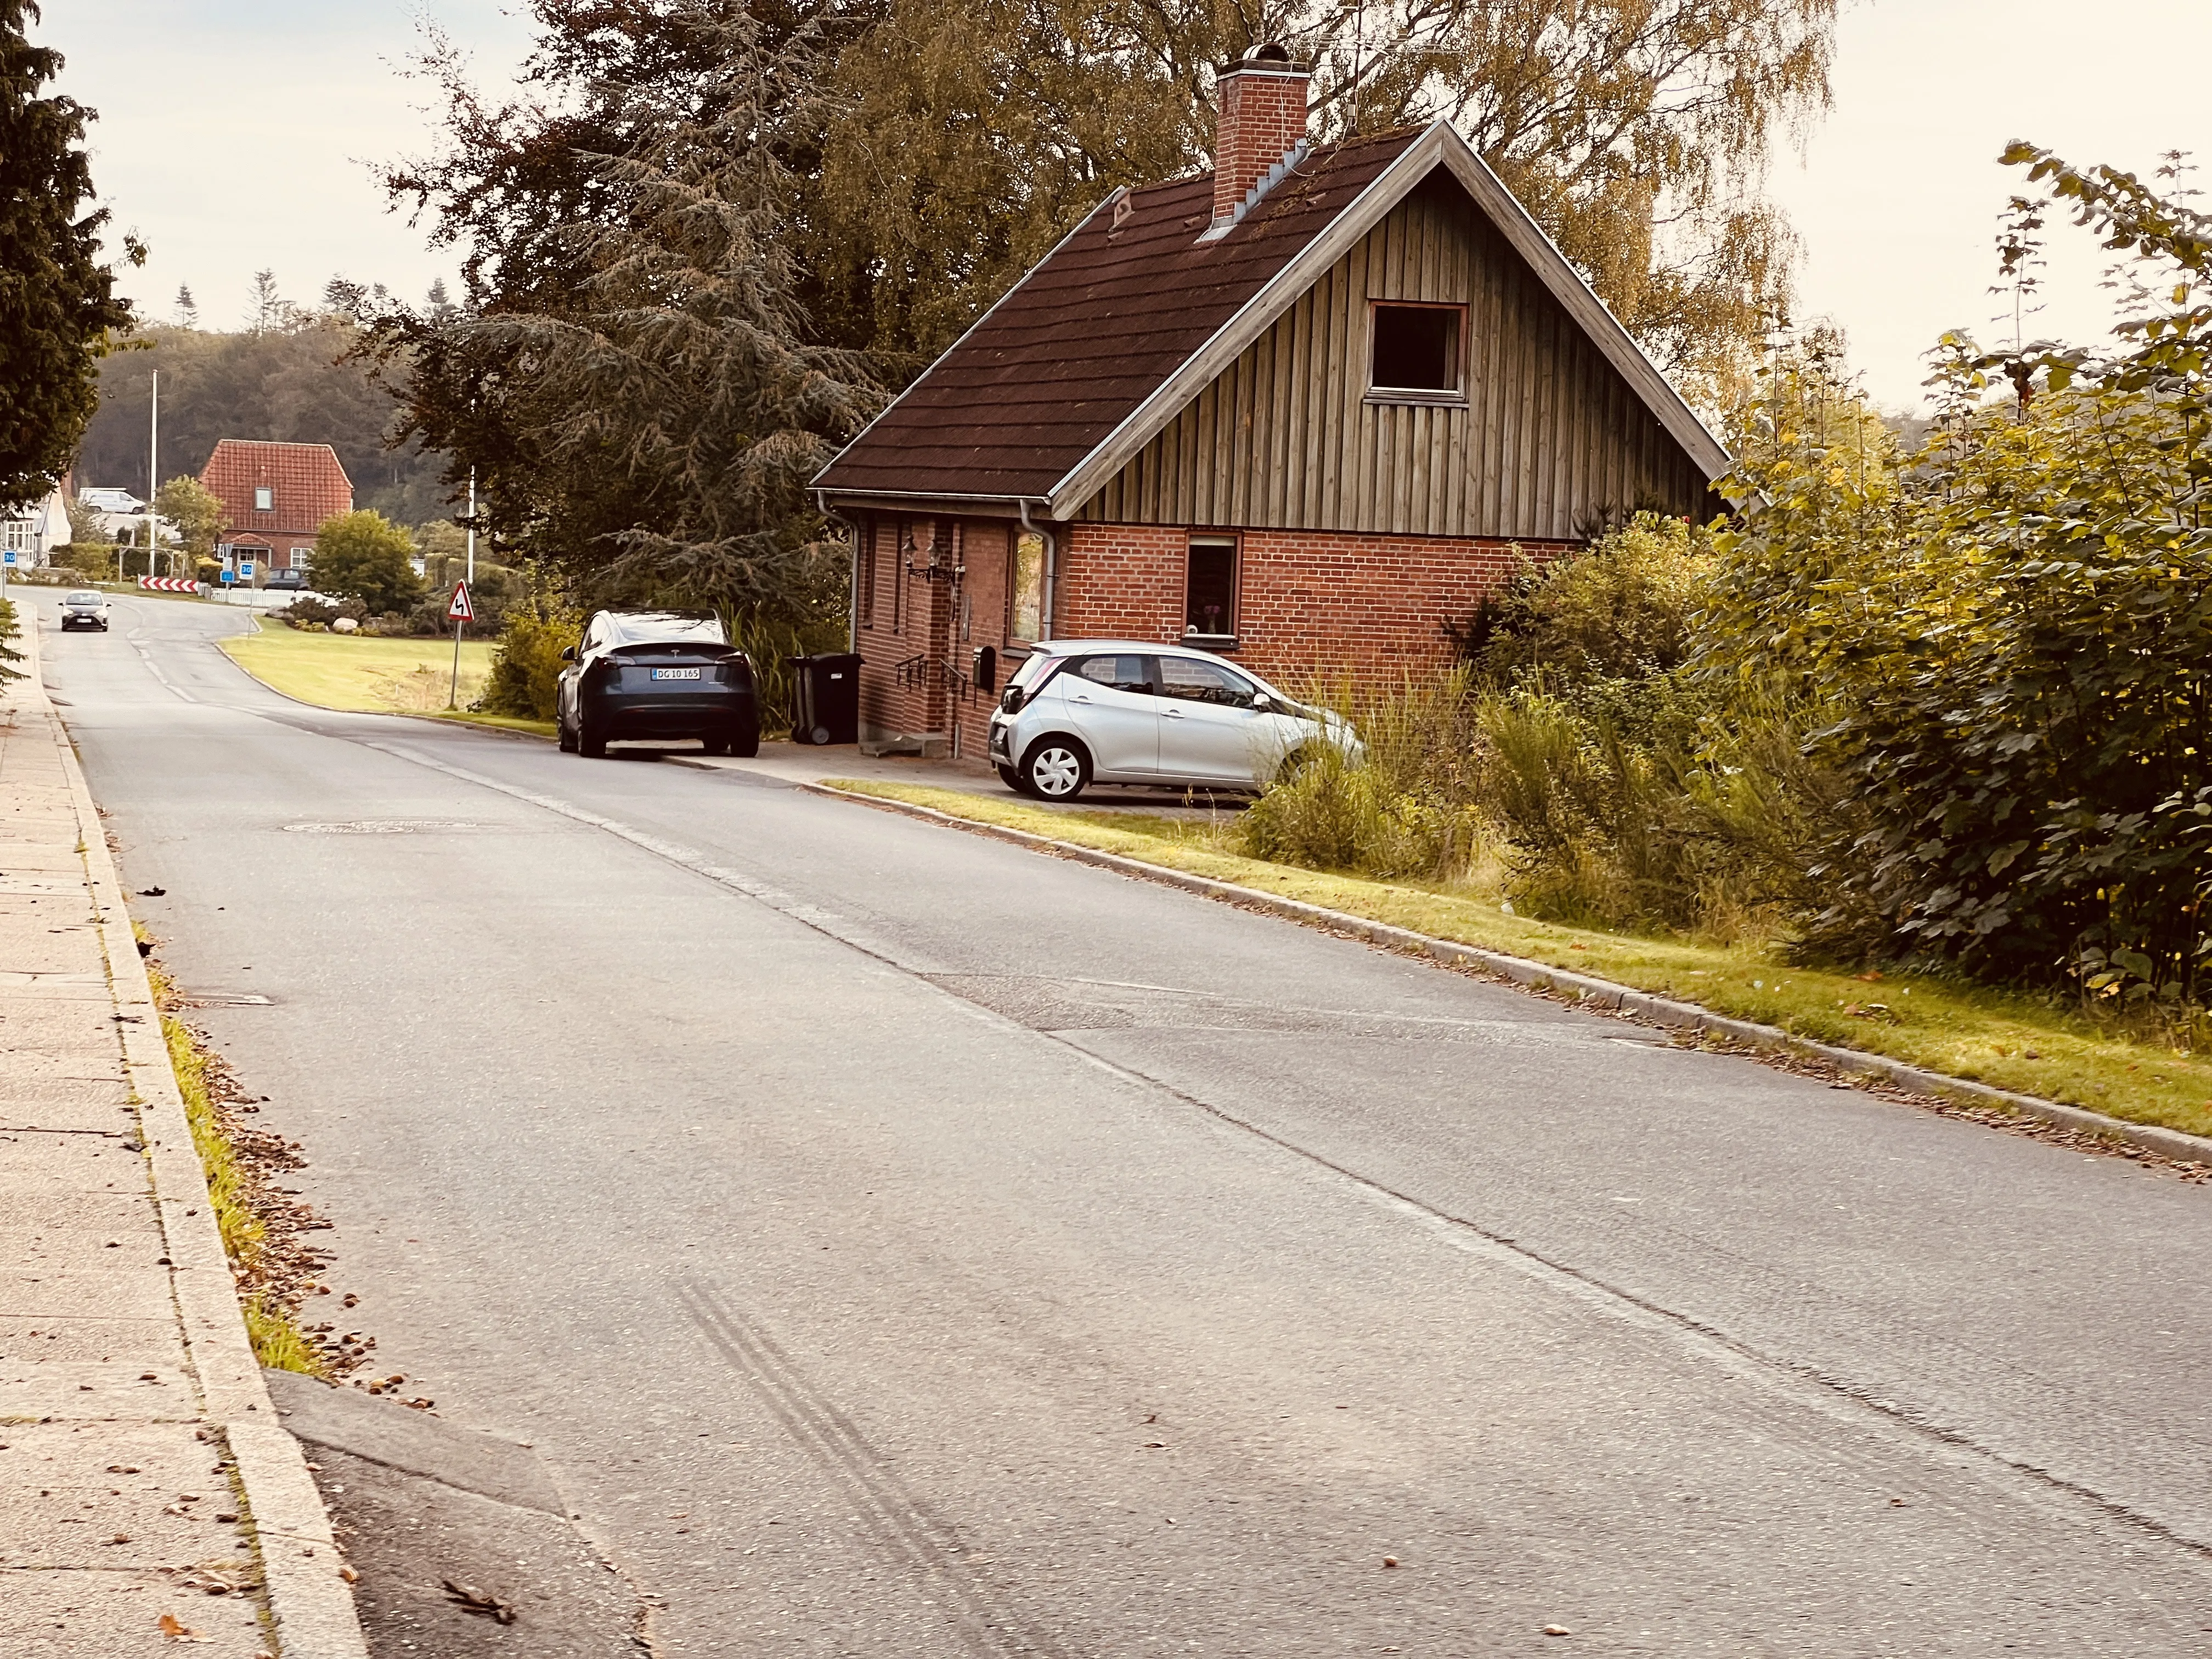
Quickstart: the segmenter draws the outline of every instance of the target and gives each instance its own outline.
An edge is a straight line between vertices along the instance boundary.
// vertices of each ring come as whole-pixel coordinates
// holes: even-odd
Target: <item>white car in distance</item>
[[[1073,800],[1092,784],[1259,790],[1316,744],[1329,744],[1356,757],[1362,748],[1349,725],[1335,714],[1301,705],[1267,683],[1208,652],[1150,641],[1050,641],[1035,645],[1010,681],[990,721],[989,757],[1010,788],[1055,803]]]

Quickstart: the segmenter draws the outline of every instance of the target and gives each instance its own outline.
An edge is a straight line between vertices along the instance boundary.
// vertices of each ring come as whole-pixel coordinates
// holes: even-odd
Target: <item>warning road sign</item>
[[[457,582],[447,614],[447,618],[463,623],[473,621],[473,611],[465,580]]]

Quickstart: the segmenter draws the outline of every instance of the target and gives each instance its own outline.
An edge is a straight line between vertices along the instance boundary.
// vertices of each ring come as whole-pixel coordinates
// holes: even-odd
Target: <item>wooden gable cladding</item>
[[[1624,514],[1644,507],[1700,516],[1711,507],[1706,477],[1455,180],[1433,173],[1334,264],[1074,515],[1088,521],[1580,541]],[[1370,304],[1381,300],[1467,305],[1465,403],[1377,401],[1368,394]]]

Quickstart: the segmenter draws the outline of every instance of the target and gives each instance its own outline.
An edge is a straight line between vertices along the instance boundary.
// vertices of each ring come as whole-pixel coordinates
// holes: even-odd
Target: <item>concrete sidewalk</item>
[[[221,1659],[362,1659],[366,1652],[327,1519],[297,1443],[278,1423],[250,1348],[117,875],[82,774],[38,676],[37,606],[16,606],[27,677],[0,686],[0,1652],[11,1659],[119,1659],[172,1650],[181,1640]]]

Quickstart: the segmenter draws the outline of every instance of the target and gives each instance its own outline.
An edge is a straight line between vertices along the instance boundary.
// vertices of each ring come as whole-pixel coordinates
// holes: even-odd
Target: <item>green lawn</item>
[[[256,618],[255,631],[222,641],[222,649],[251,675],[288,696],[327,708],[369,713],[435,714],[447,708],[454,651],[451,639],[384,638],[296,630],[283,623]],[[488,641],[465,641],[461,648],[458,701],[465,710],[483,690],[495,647]]]
[[[872,781],[824,780],[841,788],[931,807],[958,817],[998,824],[1262,890],[1428,934],[1583,972],[1814,1039],[2141,1122],[2212,1135],[2212,1057],[2112,1035],[2068,1006],[1919,975],[1863,976],[1790,967],[1762,951],[1579,930],[1509,914],[1495,903],[1462,895],[1267,863],[1227,851],[1221,830],[1212,823],[1120,814],[1046,811],[1013,799]]]

